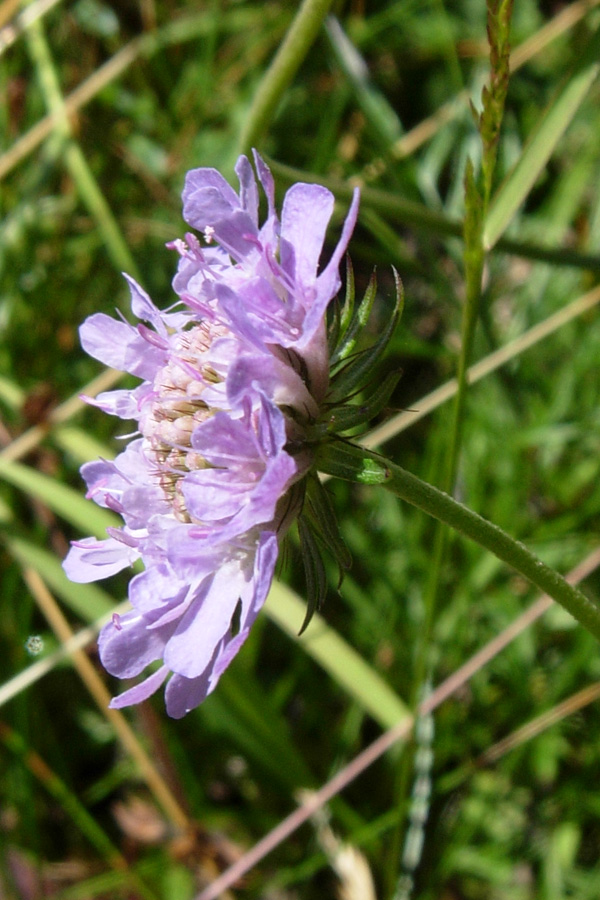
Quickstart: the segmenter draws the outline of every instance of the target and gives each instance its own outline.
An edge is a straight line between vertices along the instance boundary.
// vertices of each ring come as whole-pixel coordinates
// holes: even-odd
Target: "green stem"
[[[466,176],[466,211],[464,227],[465,301],[461,326],[461,348],[459,356],[457,372],[457,392],[455,398],[448,455],[448,464],[442,480],[442,487],[449,492],[453,489],[456,478],[463,430],[468,382],[467,373],[472,354],[475,331],[479,315],[484,259],[484,252],[482,238],[483,223],[485,216],[485,200],[481,200],[478,194],[470,161],[468,161]]]
[[[579,590],[571,585],[553,569],[545,564],[520,542],[511,537],[501,529],[453,499],[448,495],[385,459],[386,480],[381,483],[395,495],[457,531],[491,552],[562,606],[600,642],[600,608]],[[368,451],[363,451],[365,458],[383,462],[381,457]]]
[[[334,0],[304,0],[289,30],[259,88],[247,117],[240,139],[240,152],[248,152],[257,145],[284,91],[288,87],[315,39]]]

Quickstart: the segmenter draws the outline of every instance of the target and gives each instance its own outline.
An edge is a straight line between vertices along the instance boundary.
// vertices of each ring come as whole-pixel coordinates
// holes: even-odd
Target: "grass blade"
[[[75,584],[68,579],[59,561],[54,554],[24,540],[19,538],[12,538],[5,541],[11,554],[23,568],[29,567],[42,576],[48,585],[61,599],[69,609],[88,623],[93,623],[98,619],[105,617],[115,609],[115,604],[112,598],[94,584]]]
[[[404,703],[370,665],[333,630],[318,613],[314,614],[310,627],[299,637],[298,630],[304,618],[305,606],[293,591],[279,583],[272,587],[265,609],[270,618],[312,656],[364,711],[368,713],[385,729],[394,725],[410,714]]]
[[[119,526],[122,522],[115,515],[87,500],[75,490],[23,464],[0,459],[0,478],[40,500],[56,513],[85,534],[92,534],[98,537],[105,537],[106,528],[110,526]]]

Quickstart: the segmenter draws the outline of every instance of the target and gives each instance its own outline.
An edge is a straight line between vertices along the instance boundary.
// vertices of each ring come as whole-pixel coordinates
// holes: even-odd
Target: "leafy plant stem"
[[[385,467],[386,478],[380,483],[395,495],[488,550],[553,599],[559,604],[600,642],[600,608],[576,588],[570,585],[559,573],[544,563],[520,542],[495,525],[457,501],[447,494],[391,462],[370,451],[362,450],[365,459],[373,460]]]
[[[332,0],[304,0],[268,71],[263,78],[246,118],[244,127],[239,140],[239,152],[246,153],[258,144],[267,126],[284,91],[288,87],[315,39],[332,5]]]

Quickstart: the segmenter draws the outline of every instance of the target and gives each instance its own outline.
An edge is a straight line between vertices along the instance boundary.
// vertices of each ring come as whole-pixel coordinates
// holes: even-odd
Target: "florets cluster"
[[[334,196],[322,186],[297,183],[286,192],[280,219],[275,209],[273,176],[256,153],[255,167],[267,201],[267,220],[258,227],[258,184],[248,158],[238,159],[239,195],[215,169],[202,168],[188,172],[183,193],[183,216],[204,240],[191,233],[170,245],[180,256],[173,286],[179,301],[162,313],[138,284],[128,277],[136,326],[99,313],[88,318],[79,331],[84,350],[105,364],[141,377],[138,388],[108,392],[91,401],[109,414],[138,421],[135,438],[115,460],[91,462],[81,468],[91,499],[121,515],[125,524],[101,541],[91,538],[75,542],[64,564],[71,580],[85,582],[107,577],[141,559],[146,569],[131,580],[128,593],[133,609],[103,628],[99,642],[101,659],[108,672],[122,678],[133,678],[159,659],[163,663],[144,680],[111,701],[114,708],[145,700],[168,678],[166,698],[168,714],[180,718],[212,692],[220,676],[244,642],[270,588],[281,539],[303,500],[301,485],[314,460],[306,435],[317,419],[328,388],[329,363],[324,311],[340,287],[339,265],[356,221],[358,198],[355,194],[339,243],[320,273],[319,263]]]

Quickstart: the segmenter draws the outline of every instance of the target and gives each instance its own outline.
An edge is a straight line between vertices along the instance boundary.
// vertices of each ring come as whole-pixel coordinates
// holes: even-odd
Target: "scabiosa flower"
[[[267,220],[259,227],[257,182],[249,160],[238,159],[239,195],[215,169],[196,169],[187,174],[183,196],[185,220],[204,235],[204,245],[192,232],[170,245],[180,256],[173,287],[179,299],[168,311],[160,311],[141,287],[129,277],[133,314],[141,321],[135,326],[99,313],[88,318],[79,331],[84,350],[104,363],[142,378],[137,389],[107,392],[90,401],[111,414],[138,421],[136,437],[115,460],[90,462],[81,468],[90,499],[122,515],[124,524],[102,541],[90,538],[74,542],[63,566],[71,580],[85,582],[107,577],[141,559],[146,569],[129,582],[132,611],[105,626],[99,641],[101,660],[110,673],[122,678],[138,677],[148,665],[162,660],[161,667],[111,702],[117,708],[146,699],[167,679],[166,700],[168,714],[180,718],[209,694],[246,638],[269,590],[282,537],[302,506],[317,444],[328,436],[338,418],[343,428],[355,426],[329,381],[330,370],[325,311],[340,287],[339,266],[357,217],[358,197],[356,191],[337,246],[321,272],[318,265],[335,198],[319,185],[294,184],[285,195],[281,218],[276,215],[272,174],[257,153],[254,163],[267,200]],[[331,519],[317,488],[305,510],[316,526],[317,542],[333,544],[338,559],[344,555],[333,529],[318,524]],[[315,561],[318,546],[305,524],[300,530],[310,582],[318,583],[312,607],[322,596],[322,573]],[[357,337],[346,321],[336,327],[341,381],[352,389],[355,384],[343,362]]]

